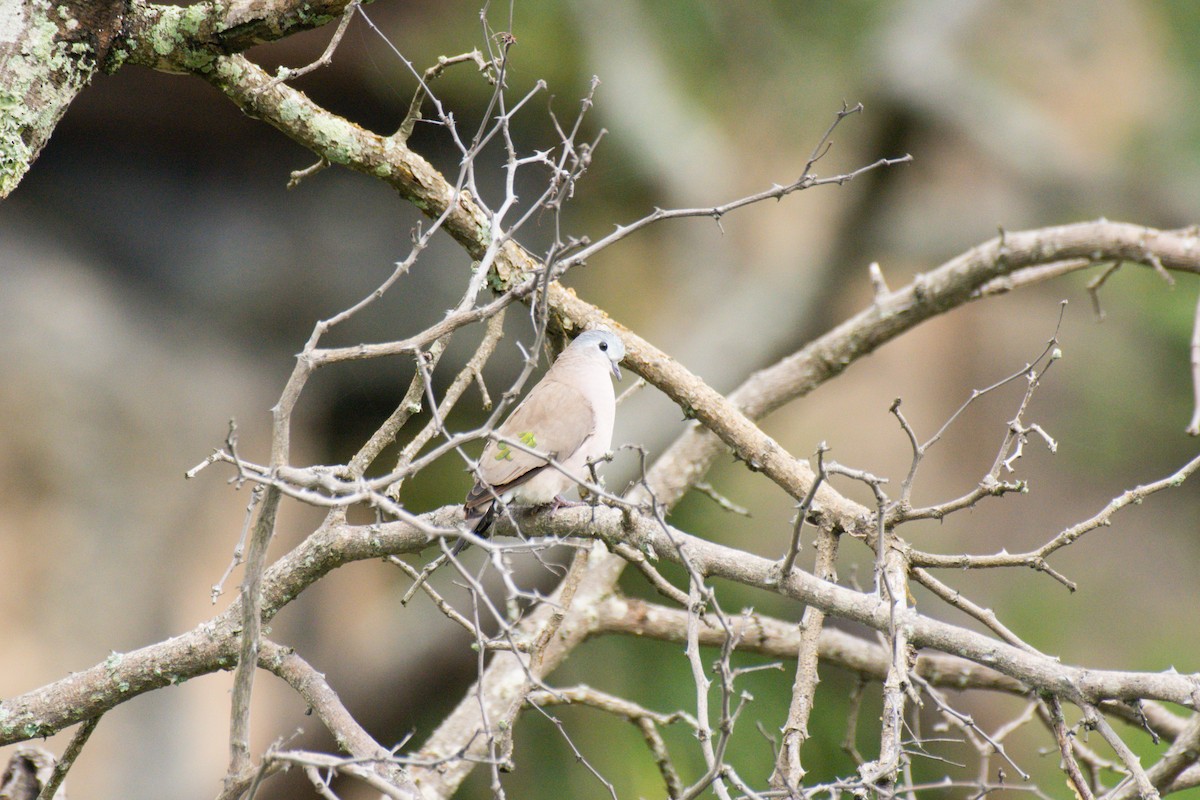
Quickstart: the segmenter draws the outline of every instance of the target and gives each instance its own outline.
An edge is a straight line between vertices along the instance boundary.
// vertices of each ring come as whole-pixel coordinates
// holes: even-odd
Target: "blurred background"
[[[567,278],[578,291],[725,392],[870,302],[867,264],[876,260],[893,288],[997,233],[1103,217],[1170,229],[1200,222],[1200,6],[1186,2],[997,2],[957,0],[799,4],[520,0],[488,11],[492,30],[514,33],[509,80],[515,98],[544,78],[549,87],[514,120],[514,140],[525,153],[556,143],[548,111],[572,120],[593,75],[601,80],[582,138],[607,131],[564,217],[564,233],[595,238],[658,207],[709,206],[794,180],[844,101],[866,109],[842,122],[816,172],[826,176],[910,152],[912,163],[711,219],[665,222],[628,238]],[[188,630],[214,613],[208,593],[229,562],[247,500],[217,467],[188,482],[182,475],[221,443],[236,418],[244,457],[266,462],[271,408],[313,324],[364,297],[405,257],[418,213],[373,179],[331,168],[286,191],[287,176],[315,159],[196,79],[127,68],[85,89],[20,187],[0,209],[0,391],[0,609],[6,641],[0,695],[14,696],[121,652]],[[1146,269],[1126,266],[1107,282],[1099,322],[1080,275],[958,310],[903,337],[765,423],[766,431],[800,456],[827,442],[836,461],[901,481],[910,448],[886,409],[897,396],[918,434],[928,438],[972,392],[1024,367],[1054,334],[1061,300],[1069,300],[1059,338],[1065,357],[1051,369],[1026,416],[1058,439],[1057,455],[1031,441],[1016,471],[1031,489],[943,522],[903,531],[920,548],[942,552],[1022,551],[1097,511],[1124,489],[1169,475],[1193,455],[1188,347],[1197,286],[1187,275],[1172,289]],[[942,576],[1038,647],[1070,663],[1133,669],[1200,670],[1195,572],[1200,561],[1200,491],[1192,484],[1125,513],[1052,560],[1080,589],[1072,595],[1045,576],[1022,571]],[[475,677],[466,637],[421,600],[401,608],[408,580],[387,564],[361,563],[337,571],[283,611],[271,635],[306,656],[382,743],[424,739]],[[213,797],[225,768],[229,675],[222,673],[138,698],[106,715],[67,782],[72,798]],[[383,36],[355,18],[331,65],[297,82],[317,102],[377,132],[392,133],[406,111],[415,83],[392,45],[418,68],[485,44],[478,2],[381,0],[365,10]],[[343,462],[397,404],[412,370],[400,359],[326,369],[311,382],[299,409],[295,463]],[[693,690],[681,646],[607,639],[589,642],[553,679],[624,693],[658,711],[693,707]],[[754,517],[734,517],[695,493],[673,515],[678,527],[768,556],[783,553],[793,506],[768,480],[722,459],[710,482]],[[438,318],[462,292],[471,262],[443,237],[386,299],[327,340],[331,345],[402,338]],[[969,490],[990,466],[1024,387],[1018,383],[970,407],[925,461],[914,501],[939,502]],[[607,797],[550,722],[530,715],[519,730],[510,797]],[[572,740],[625,798],[663,793],[637,730],[589,711],[561,710]],[[771,751],[755,724],[775,733],[785,719],[793,664],[744,679],[756,699],[740,721],[732,763],[755,782],[769,774]],[[256,680],[256,748],[282,737],[307,748],[335,748],[293,693],[264,673]],[[852,769],[839,743],[852,679],[826,669],[805,757],[815,781]],[[658,453],[684,428],[677,408],[648,388],[621,407],[616,438]],[[460,462],[447,458],[406,487],[405,504],[416,512],[460,501],[469,484]],[[475,130],[491,89],[468,67],[458,67],[433,86],[465,131]],[[518,311],[486,375],[496,397],[519,371],[519,343],[532,341],[527,316]],[[259,64],[300,66],[320,55],[331,27],[250,52]],[[1046,733],[1031,726],[1015,755],[1049,787],[1062,786]],[[777,598],[722,584],[726,610],[748,607],[796,621],[802,610]],[[451,175],[459,159],[438,127],[419,125],[411,145]],[[1019,700],[956,697],[989,730],[1018,712]],[[285,508],[274,556],[295,545],[320,517],[294,505]],[[436,374],[445,385],[483,333],[462,331]],[[840,576],[870,581],[870,554],[847,541]],[[669,738],[688,777],[701,771],[693,738],[681,730]],[[536,218],[517,238],[540,253],[554,234],[550,218]],[[875,708],[865,701],[859,750],[873,752]],[[628,454],[609,467],[608,484],[620,488],[635,472]],[[961,625],[970,621],[921,593],[921,610]],[[277,778],[263,797],[297,796],[304,780]],[[479,396],[469,392],[454,425],[481,419]],[[531,198],[547,177],[530,168],[520,187]],[[484,175],[496,176],[502,152],[486,151]],[[489,796],[482,773],[460,795]],[[1142,754],[1156,752],[1140,734],[1128,732]],[[933,776],[954,768],[917,762]],[[46,743],[60,753],[70,732]],[[626,591],[648,594],[632,574]]]

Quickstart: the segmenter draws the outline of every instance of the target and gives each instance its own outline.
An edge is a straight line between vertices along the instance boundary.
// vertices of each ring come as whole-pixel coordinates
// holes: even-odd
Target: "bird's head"
[[[621,380],[621,372],[618,365],[625,355],[625,347],[621,339],[608,330],[598,329],[592,329],[584,332],[573,341],[568,349],[576,351],[589,358],[604,359],[608,364],[617,380]]]

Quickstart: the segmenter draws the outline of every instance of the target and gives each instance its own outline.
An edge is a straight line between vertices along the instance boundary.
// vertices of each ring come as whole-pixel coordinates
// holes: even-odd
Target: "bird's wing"
[[[520,442],[529,448],[552,456],[560,463],[569,458],[595,433],[596,423],[594,406],[580,390],[550,377],[538,384],[497,431],[500,436]],[[490,441],[480,458],[477,482],[468,495],[465,504],[468,511],[491,500],[494,494],[499,495],[527,481],[546,468],[550,468],[545,460],[500,441]]]

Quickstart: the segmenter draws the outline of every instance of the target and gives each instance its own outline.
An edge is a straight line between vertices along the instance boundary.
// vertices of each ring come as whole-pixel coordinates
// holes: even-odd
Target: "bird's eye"
[[[607,351],[608,349],[608,343],[603,341],[601,341],[598,345],[600,350],[603,351]]]

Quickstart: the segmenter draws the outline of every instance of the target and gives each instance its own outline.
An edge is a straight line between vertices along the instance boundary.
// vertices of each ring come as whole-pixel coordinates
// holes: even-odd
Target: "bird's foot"
[[[562,494],[554,496],[556,497],[550,503],[551,510],[557,510],[561,508],[578,507],[586,504],[580,501],[573,501],[566,498]]]

